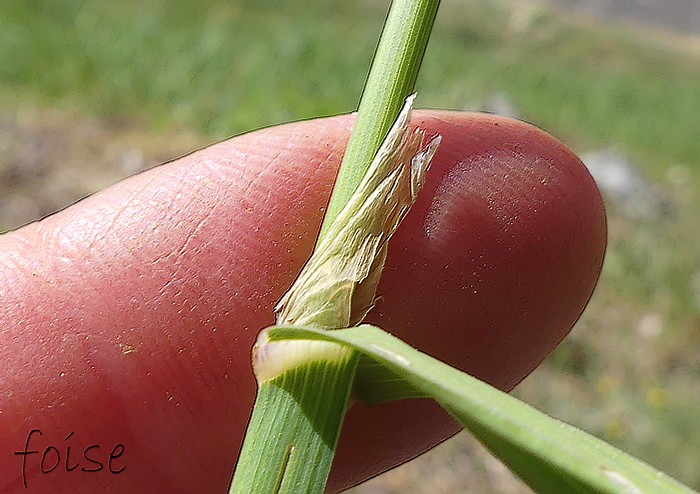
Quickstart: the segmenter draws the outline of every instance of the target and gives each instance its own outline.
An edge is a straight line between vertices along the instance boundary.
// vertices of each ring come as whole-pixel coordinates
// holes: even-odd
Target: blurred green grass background
[[[536,1],[443,0],[418,85],[420,107],[478,109],[496,95],[507,95],[521,117],[555,134],[577,151],[613,148],[629,157],[665,199],[666,211],[652,218],[631,217],[610,201],[610,243],[602,280],[589,308],[570,336],[539,369],[516,390],[517,395],[541,409],[596,434],[700,489],[700,227],[697,217],[700,210],[700,44],[697,39],[633,28],[604,25],[565,15]],[[25,204],[29,198],[41,203],[22,217],[15,206],[0,209],[0,231],[12,228],[120,178],[131,169],[114,165],[124,161],[123,149],[143,152],[145,166],[226,136],[282,122],[353,111],[357,103],[389,2],[359,1],[147,1],[5,0],[0,17],[0,204]],[[463,436],[416,462],[358,488],[356,492],[528,492]],[[79,169],[71,177],[91,172],[91,179],[58,191],[51,187],[66,169]]]

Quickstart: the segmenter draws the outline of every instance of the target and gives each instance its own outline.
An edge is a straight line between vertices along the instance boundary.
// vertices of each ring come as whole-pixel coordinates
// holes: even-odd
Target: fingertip
[[[562,143],[541,130],[525,123],[490,115],[449,112],[416,112],[413,124],[425,129],[428,135],[442,134],[443,140],[427,174],[425,186],[412,209],[392,239],[374,310],[368,315],[368,321],[391,332],[425,352],[505,390],[510,390],[539,364],[569,331],[590,298],[601,268],[606,242],[605,214],[599,192],[580,160]],[[346,480],[371,476],[414,457],[453,434],[458,428],[435,403],[404,403],[409,415],[397,413],[394,404],[350,411],[347,421],[348,428],[367,431],[356,436],[341,435],[338,458],[355,461],[351,468],[344,464]],[[343,473],[333,472],[333,485],[342,486]],[[385,437],[395,438],[390,446],[382,442]],[[361,456],[352,452],[363,449]]]
[[[7,370],[0,383],[25,405],[49,412],[31,416],[54,426],[115,434],[140,453],[141,465],[119,479],[93,480],[87,490],[159,488],[158,477],[183,490],[222,490],[229,479],[233,456],[240,444],[255,390],[248,356],[257,331],[274,321],[272,308],[310,255],[353,121],[350,115],[269,128],[225,141],[129,179],[51,217],[2,238],[2,248],[18,253],[13,265],[0,261],[0,274],[14,281],[2,287],[6,311],[0,312],[6,354],[14,354],[13,366],[33,376],[30,385]],[[416,111],[412,123],[444,137],[417,203],[392,241],[376,307],[369,320],[432,354],[508,390],[527,374],[568,331],[588,299],[600,267],[605,240],[604,215],[598,192],[579,160],[558,141],[529,125],[493,116],[454,112]],[[333,475],[335,487],[347,487],[413,457],[453,433],[457,428],[434,403],[393,403],[386,408],[358,407],[350,412]],[[20,406],[1,415],[0,421],[21,432],[34,426]],[[37,356],[21,350],[17,321],[22,321],[22,336],[35,339]],[[71,478],[57,476],[56,492],[72,491]],[[99,417],[88,416],[91,401],[103,403]],[[198,469],[204,459],[214,457],[220,460]],[[37,369],[32,362],[49,362]]]

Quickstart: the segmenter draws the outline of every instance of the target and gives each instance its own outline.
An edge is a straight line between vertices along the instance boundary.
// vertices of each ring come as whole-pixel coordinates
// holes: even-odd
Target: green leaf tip
[[[361,322],[374,304],[376,290],[386,257],[388,241],[414,202],[424,180],[425,173],[439,145],[440,137],[435,137],[423,148],[424,130],[412,130],[408,124],[415,94],[409,97],[355,193],[333,223],[293,285],[280,301],[275,309],[278,325],[306,325],[322,329],[334,329],[350,327]]]

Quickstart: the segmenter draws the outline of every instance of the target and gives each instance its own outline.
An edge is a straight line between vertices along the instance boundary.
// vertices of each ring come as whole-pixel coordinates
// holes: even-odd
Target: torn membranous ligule
[[[277,324],[305,325],[323,329],[335,329],[349,327],[359,324],[373,306],[377,287],[386,256],[388,241],[415,200],[424,178],[425,172],[441,139],[436,136],[422,151],[424,132],[419,130],[412,131],[409,126],[409,118],[414,96],[410,96],[403,109],[382,145],[356,192],[334,222],[293,285],[276,306]]]
[[[423,183],[426,170],[439,145],[440,137],[435,137],[423,148],[424,131],[409,129],[409,118],[415,94],[408,99],[357,189],[333,223],[294,283],[275,308],[278,325],[308,326],[319,329],[335,329],[351,327],[360,323],[373,306],[379,281],[386,257],[388,241],[414,202]],[[253,353],[253,368],[259,383],[268,381],[295,367],[320,360],[340,360],[350,358],[352,351],[348,348],[334,343],[315,341],[283,341],[269,342],[264,331],[256,343]]]

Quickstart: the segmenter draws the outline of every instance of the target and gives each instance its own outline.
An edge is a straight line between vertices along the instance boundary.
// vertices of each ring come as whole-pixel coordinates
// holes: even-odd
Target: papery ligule
[[[293,285],[276,306],[277,324],[304,325],[322,329],[336,329],[354,326],[361,322],[374,304],[377,286],[386,257],[388,241],[415,200],[423,182],[425,173],[440,141],[439,135],[422,150],[424,132],[419,130],[412,131],[409,126],[410,113],[415,94],[408,99],[355,193],[338,216]]]

